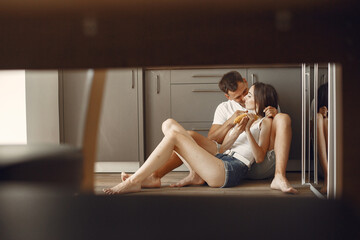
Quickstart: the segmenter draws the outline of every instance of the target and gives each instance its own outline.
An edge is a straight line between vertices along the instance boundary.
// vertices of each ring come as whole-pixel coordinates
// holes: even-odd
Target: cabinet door
[[[196,122],[189,122],[191,123],[185,122],[187,123],[181,123],[181,124],[186,130],[190,130],[195,131],[204,136],[205,137],[209,136],[208,135],[208,133],[212,125],[212,122],[200,122],[202,123]]]
[[[246,69],[182,69],[180,70],[171,70],[171,83],[174,84],[196,84],[194,83],[201,84],[218,84],[221,79],[225,73],[227,73],[231,71],[237,71],[241,74],[243,78],[246,78]]]
[[[184,84],[182,85],[171,85],[171,116],[175,119],[180,122],[197,122],[212,121],[213,119],[214,113],[218,104],[222,102],[227,100],[223,92],[219,89],[218,84]]]
[[[136,69],[112,69],[107,71],[106,85],[104,90],[104,94],[98,137],[98,149],[97,158],[99,162],[135,162],[139,161],[139,128],[138,123],[139,119],[138,112],[138,94],[137,90],[138,86]]]
[[[164,120],[170,117],[170,70],[162,70],[158,71],[154,70],[146,70],[145,73],[145,79],[144,83],[145,93],[145,155],[146,159],[155,148],[161,140],[163,138],[163,134],[161,130],[161,126]]]
[[[281,112],[289,114],[291,118],[292,122],[292,140],[289,158],[289,160],[296,160],[296,169],[290,169],[293,170],[300,170],[301,150],[301,88],[301,67],[285,68],[256,68],[248,69],[248,76],[249,88],[252,82],[262,82],[270,84],[277,90]],[[292,168],[293,164],[287,169]]]

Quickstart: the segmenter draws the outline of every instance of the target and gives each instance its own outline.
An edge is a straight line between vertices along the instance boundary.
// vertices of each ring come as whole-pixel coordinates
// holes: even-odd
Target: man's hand
[[[229,118],[229,121],[234,125],[232,126],[236,125],[234,123],[234,121],[236,118],[237,117],[242,114],[248,112],[246,111],[242,111],[239,110],[235,111],[233,115]]]
[[[263,112],[264,112],[266,117],[270,118],[274,118],[277,113],[278,113],[277,109],[271,106],[269,106],[265,108]]]

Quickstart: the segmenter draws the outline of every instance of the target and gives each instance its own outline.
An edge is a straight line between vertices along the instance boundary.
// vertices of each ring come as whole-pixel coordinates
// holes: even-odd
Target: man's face
[[[247,94],[248,92],[248,85],[246,79],[245,81],[245,78],[243,82],[238,82],[238,86],[236,91],[232,92],[233,91],[228,91],[228,94],[225,94],[226,98],[230,100],[233,100],[238,103],[242,106],[245,107],[245,103],[244,98]]]

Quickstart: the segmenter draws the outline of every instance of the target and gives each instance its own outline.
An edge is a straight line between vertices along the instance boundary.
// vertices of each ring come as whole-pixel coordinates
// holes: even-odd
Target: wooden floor
[[[214,195],[237,196],[254,196],[277,197],[295,197],[316,198],[315,194],[310,190],[309,186],[301,186],[301,173],[297,172],[290,172],[286,174],[291,184],[300,192],[296,195],[286,194],[276,190],[273,190],[269,187],[272,179],[258,180],[246,180],[239,186],[231,188],[212,188],[205,185],[203,186],[189,186],[180,188],[176,187],[170,187],[169,185],[177,182],[183,178],[189,173],[185,172],[171,172],[162,178],[162,187],[160,188],[142,189],[142,191],[138,193],[133,193],[131,194],[144,195],[197,195],[195,196],[204,195]],[[95,176],[95,194],[103,194],[102,189],[105,188],[114,186],[121,181],[119,173],[106,173],[102,174],[98,173]]]

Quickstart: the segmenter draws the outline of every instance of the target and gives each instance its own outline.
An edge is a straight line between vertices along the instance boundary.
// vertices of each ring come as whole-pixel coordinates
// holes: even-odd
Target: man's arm
[[[208,134],[208,138],[217,142],[221,144],[223,141],[228,131],[235,125],[234,122],[235,118],[245,112],[237,110],[225,123],[221,125],[219,124],[213,124],[210,129]]]
[[[244,117],[239,124],[235,124],[235,126],[229,131],[227,133],[225,137],[219,150],[219,153],[222,153],[232,147],[234,143],[241,133],[245,131],[245,128],[249,119],[248,117]]]

